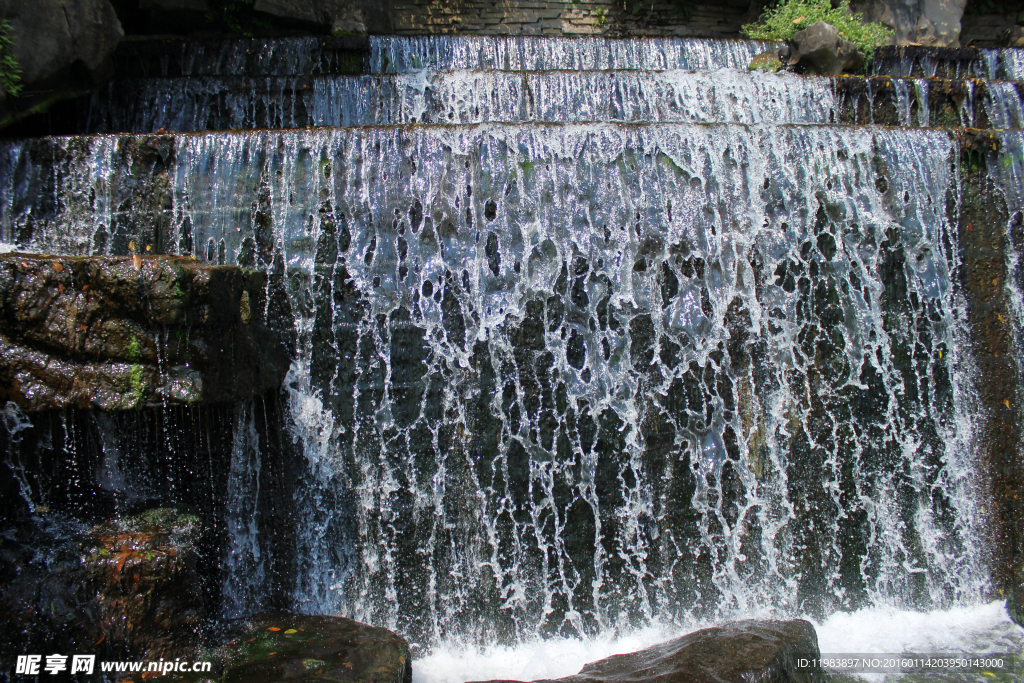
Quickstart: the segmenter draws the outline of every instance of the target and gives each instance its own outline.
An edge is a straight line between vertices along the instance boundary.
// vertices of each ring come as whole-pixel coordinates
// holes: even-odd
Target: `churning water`
[[[745,64],[763,45],[640,41],[605,44],[527,39],[381,39],[372,61],[378,71],[405,74],[321,81],[312,105],[326,112],[365,91],[396,100],[394,119],[358,122],[431,124],[164,135],[159,184],[132,182],[132,138],[116,135],[5,144],[0,150],[0,240],[47,253],[115,251],[127,222],[155,224],[162,249],[269,271],[271,313],[284,317],[296,351],[284,388],[291,437],[305,460],[303,480],[295,487],[297,580],[293,600],[303,612],[341,614],[397,630],[419,644],[487,644],[488,670],[446,663],[440,647],[422,665],[420,681],[447,680],[446,667],[459,667],[459,676],[553,676],[549,641],[514,651],[518,671],[501,669],[499,647],[558,637],[561,664],[633,649],[705,622],[756,615],[808,615],[820,620],[824,644],[844,612],[868,624],[881,610],[976,610],[990,591],[984,505],[976,449],[980,419],[960,274],[956,219],[960,190],[957,144],[945,130],[826,126],[832,89],[818,79],[688,70]],[[234,616],[259,600],[266,568],[251,502],[260,464],[260,439],[244,406],[238,410],[227,518],[236,546],[225,566],[225,611]],[[160,202],[132,202],[142,186],[159,188]],[[352,104],[325,115],[335,125],[351,123]],[[573,69],[667,69],[624,73]],[[561,71],[509,74],[492,69]]]

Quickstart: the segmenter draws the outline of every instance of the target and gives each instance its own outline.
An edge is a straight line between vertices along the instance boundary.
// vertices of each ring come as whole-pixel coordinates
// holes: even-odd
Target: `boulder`
[[[351,35],[373,33],[385,33],[390,31],[389,2],[370,2],[366,0],[255,0],[253,10],[276,17],[321,25],[337,35]]]
[[[23,91],[20,97],[12,98],[0,89],[0,127],[33,108],[43,106],[59,98],[76,96],[94,87],[112,75],[111,55],[123,36],[123,30],[110,0],[0,0],[0,20],[9,21],[8,37],[11,41],[10,55],[20,67]]]
[[[403,638],[385,629],[366,625],[343,617],[279,614],[257,616],[247,621],[247,629],[239,633],[234,640],[221,648],[217,656],[221,659],[222,673],[218,680],[222,683],[275,683],[279,681],[348,681],[364,683],[411,683],[412,671],[408,644]]]
[[[846,71],[854,71],[863,65],[863,57],[852,42],[841,37],[835,26],[823,21],[819,21],[794,34],[793,38],[780,52],[780,58],[792,66],[800,64],[810,73],[825,75],[836,75]]]
[[[748,71],[762,71],[772,73],[779,71],[784,66],[776,50],[768,50],[753,57],[748,67]]]
[[[706,629],[634,653],[617,655],[588,664],[576,675],[549,681],[538,681],[534,683],[746,683],[753,680],[762,683],[801,683],[821,680],[823,673],[820,668],[799,665],[799,659],[813,660],[820,657],[815,630],[810,623],[802,620],[781,621],[746,620]],[[492,681],[491,683],[518,683],[507,681]]]
[[[200,631],[204,615],[204,595],[196,568],[198,557],[193,541],[199,530],[199,519],[168,508],[159,508],[104,524],[92,529],[83,545],[85,573],[89,583],[97,588],[100,620],[97,626],[109,647],[149,660],[183,658],[193,658],[200,642]]]
[[[27,412],[70,407],[118,410],[174,404],[233,402],[264,393],[280,384],[288,364],[287,353],[260,323],[264,296],[264,274],[231,266],[214,266],[194,259],[170,256],[62,257],[13,253],[0,255],[0,402],[12,401]]]
[[[894,41],[897,45],[915,44],[939,47],[960,47],[959,39],[961,28],[961,20],[967,0],[852,0],[850,9],[861,14],[866,22],[879,22],[895,30]]]
[[[0,532],[0,649],[7,653],[92,653],[99,659],[195,658],[204,611],[204,593],[196,567],[198,556],[193,544],[200,523],[197,518],[169,509],[158,509],[88,528],[73,520],[40,508],[29,518],[8,522]]]

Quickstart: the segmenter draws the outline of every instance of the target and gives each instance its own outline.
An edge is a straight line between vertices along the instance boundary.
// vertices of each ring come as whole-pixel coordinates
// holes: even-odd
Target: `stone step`
[[[578,201],[612,211],[619,200],[601,200],[612,175],[626,193],[642,192],[630,202],[646,202],[647,191],[634,183],[678,183],[675,174],[703,177],[735,173],[736,164],[751,165],[729,206],[760,202],[761,181],[795,182],[791,160],[821,154],[820,146],[843,159],[855,154],[870,169],[873,148],[929,149],[952,160],[974,149],[995,168],[1003,145],[1019,145],[1021,131],[890,128],[876,126],[802,125],[751,127],[733,124],[597,124],[527,124],[431,125],[219,132],[184,134],[52,137],[0,143],[0,242],[23,251],[60,254],[128,254],[132,243],[159,253],[191,254],[210,262],[266,268],[281,247],[293,258],[311,257],[318,247],[309,227],[313,222],[329,226],[339,250],[358,252],[376,264],[392,260],[397,268],[401,249],[370,246],[375,228],[390,231],[400,222],[434,222],[431,240],[442,245],[471,226],[531,220],[533,199],[518,219],[502,213],[509,191],[536,193],[541,207],[560,197],[557,222],[585,220],[568,209]],[[648,208],[655,223],[696,209],[661,206]],[[636,168],[663,165],[664,180],[632,178]],[[269,237],[283,234],[279,244]]]
[[[749,124],[822,123],[993,128],[1023,128],[1022,83],[973,79],[861,77],[816,77],[731,70],[710,72],[664,71],[516,72],[470,71],[353,76],[253,77],[192,77],[149,79],[123,79],[111,83],[96,94],[53,110],[48,134],[190,132],[207,130],[280,129],[438,123],[467,124],[490,122],[721,122]],[[32,135],[34,131],[15,128],[8,135]]]

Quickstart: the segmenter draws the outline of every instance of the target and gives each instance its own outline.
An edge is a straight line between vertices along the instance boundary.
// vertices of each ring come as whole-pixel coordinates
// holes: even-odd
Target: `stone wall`
[[[613,0],[529,0],[518,2],[511,0],[394,0],[391,13],[394,32],[398,34],[449,33],[496,35],[660,35],[718,37],[740,37],[739,27],[752,19],[747,15],[751,0],[723,0],[718,3],[695,2],[688,17],[680,17],[672,0],[636,3]]]

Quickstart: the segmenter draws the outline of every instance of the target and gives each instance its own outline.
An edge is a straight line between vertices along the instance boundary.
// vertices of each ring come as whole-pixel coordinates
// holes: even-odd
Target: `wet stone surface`
[[[220,683],[271,683],[279,681],[309,682],[326,681],[373,683],[412,683],[412,671],[408,644],[403,638],[385,629],[366,625],[343,617],[281,613],[257,616],[228,628],[225,638],[231,640],[220,647],[203,651],[202,658],[212,661],[211,673],[207,674],[184,674],[170,680],[179,683],[186,681],[216,681]]]
[[[287,360],[260,323],[264,274],[231,266],[214,266],[189,258],[166,256],[64,257],[11,253],[0,257],[0,400],[13,401],[26,411],[72,407],[117,410],[172,404],[237,400],[260,394],[279,384]]]
[[[802,620],[778,621],[744,620],[702,630],[637,652],[609,657],[586,665],[577,675],[539,683],[695,683],[714,683],[752,681],[763,683],[801,683],[824,680],[821,669],[797,668],[797,658],[814,659],[820,657],[815,630],[810,623]],[[492,681],[488,683],[515,683],[510,681]]]

